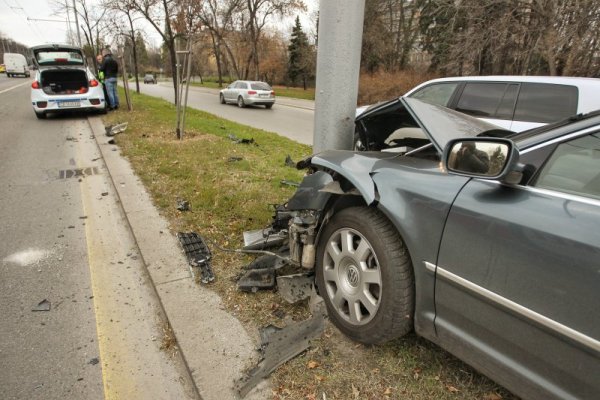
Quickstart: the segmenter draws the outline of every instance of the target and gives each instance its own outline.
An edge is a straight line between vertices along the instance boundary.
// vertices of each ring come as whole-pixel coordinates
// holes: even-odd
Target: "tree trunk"
[[[135,33],[132,20],[131,18],[131,14],[127,11],[127,15],[130,25],[130,36],[132,43],[133,57],[133,61],[134,73],[136,85],[136,91],[139,95],[140,92],[138,72],[138,66],[136,46]]]
[[[217,45],[217,41],[213,32],[211,30],[211,33],[210,31],[213,48],[213,49],[215,56],[216,66],[217,64],[218,80],[219,86],[221,89],[223,83],[222,74],[222,68],[221,61],[220,46]]]

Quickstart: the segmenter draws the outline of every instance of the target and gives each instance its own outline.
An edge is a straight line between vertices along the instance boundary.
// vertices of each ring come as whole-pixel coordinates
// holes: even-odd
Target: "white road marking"
[[[0,94],[2,94],[9,91],[21,86],[23,86],[31,83],[28,81],[16,85],[4,90],[0,91]]]

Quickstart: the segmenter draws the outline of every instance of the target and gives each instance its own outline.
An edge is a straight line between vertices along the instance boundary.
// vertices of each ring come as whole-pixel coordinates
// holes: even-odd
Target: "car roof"
[[[263,83],[268,84],[268,83],[263,81],[247,80],[237,80],[235,82],[253,83]]]
[[[580,77],[550,76],[536,76],[514,75],[491,75],[489,76],[471,76],[453,77],[439,78],[427,81],[410,90],[407,94],[412,92],[417,88],[433,83],[448,82],[502,82],[533,83],[566,84],[577,86],[584,85],[600,85],[600,79],[596,78]]]
[[[74,50],[81,51],[81,47],[66,44],[56,43],[49,43],[51,44],[47,44],[30,47],[30,50],[34,52],[40,50],[46,50],[44,49],[53,50],[59,49],[64,50]]]

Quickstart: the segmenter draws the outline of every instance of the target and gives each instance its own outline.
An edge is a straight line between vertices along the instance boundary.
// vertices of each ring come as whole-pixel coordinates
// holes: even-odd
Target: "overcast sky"
[[[53,15],[53,10],[50,6],[52,0],[0,0],[0,31],[5,36],[29,46],[47,43],[66,43],[67,27],[66,15]],[[141,28],[146,32],[146,36],[154,47],[159,45],[159,38],[150,26]],[[304,0],[309,7],[309,11],[317,10],[319,0]],[[308,32],[312,28],[309,24],[307,19],[303,18],[303,29]],[[291,30],[294,21],[286,21],[284,25]],[[89,3],[98,3],[98,0],[88,0]],[[73,0],[65,0],[70,6]],[[54,20],[59,22],[39,21],[41,20]]]

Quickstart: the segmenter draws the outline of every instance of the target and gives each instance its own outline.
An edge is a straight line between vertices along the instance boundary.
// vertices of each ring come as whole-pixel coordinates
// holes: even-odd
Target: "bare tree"
[[[77,14],[80,18],[80,27],[84,34],[87,44],[89,48],[87,56],[93,57],[100,52],[101,47],[102,37],[106,31],[107,26],[105,17],[106,9],[97,7],[95,7],[86,0],[75,0],[75,6]],[[69,8],[68,3],[61,0],[54,0],[52,4],[56,12],[63,13],[68,13]]]
[[[259,43],[266,24],[273,16],[286,16],[297,10],[306,10],[306,6],[302,0],[246,0],[246,7],[245,12],[247,15],[247,33],[250,43],[250,52],[247,62],[246,75],[248,74],[250,64],[253,64],[254,78],[259,80],[260,72]]]
[[[210,35],[217,68],[219,86],[222,87],[224,58],[223,51],[227,53],[232,63],[234,69],[237,76],[240,77],[239,70],[231,48],[228,44],[227,35],[234,31],[234,15],[240,11],[243,0],[205,0],[199,16],[201,22],[208,30]]]
[[[128,8],[138,13],[146,19],[161,37],[166,48],[169,54],[169,60],[171,69],[175,103],[179,101],[177,94],[176,69],[176,55],[175,40],[176,36],[172,26],[178,5],[176,0],[114,0],[123,8]]]
[[[111,10],[117,13],[112,20],[115,31],[116,32],[121,35],[127,37],[129,43],[131,43],[133,59],[133,66],[136,85],[136,92],[140,94],[137,49],[136,30],[134,27],[134,21],[139,17],[135,15],[135,10],[130,1],[109,0],[105,0],[103,4],[105,9]],[[122,15],[128,25],[125,29],[119,20]]]

